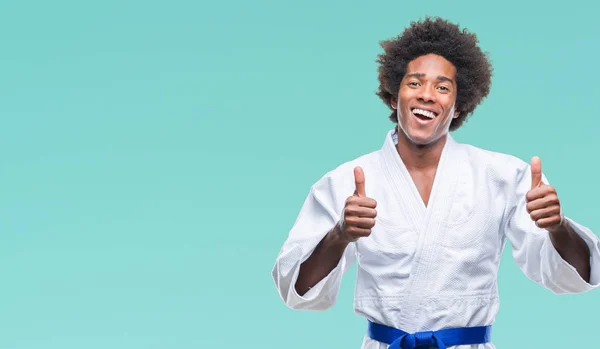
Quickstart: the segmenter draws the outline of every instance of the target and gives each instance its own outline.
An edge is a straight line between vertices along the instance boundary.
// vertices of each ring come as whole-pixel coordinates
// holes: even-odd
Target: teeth
[[[432,112],[416,108],[411,111],[415,114],[419,114],[427,117],[432,119],[435,118],[435,114]]]

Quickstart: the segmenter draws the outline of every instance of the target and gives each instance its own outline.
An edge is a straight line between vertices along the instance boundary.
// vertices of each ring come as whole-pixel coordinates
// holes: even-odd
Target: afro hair
[[[461,114],[451,122],[450,130],[453,131],[459,128],[465,120],[489,94],[493,69],[487,54],[478,47],[478,39],[476,35],[444,19],[427,17],[423,21],[413,22],[398,36],[380,43],[384,51],[377,56],[379,88],[377,94],[392,111],[389,117],[393,122],[397,122],[396,113],[392,106],[392,99],[397,96],[400,84],[405,75],[408,63],[421,56],[429,54],[436,54],[443,57],[454,65],[456,69],[457,91],[456,109]]]

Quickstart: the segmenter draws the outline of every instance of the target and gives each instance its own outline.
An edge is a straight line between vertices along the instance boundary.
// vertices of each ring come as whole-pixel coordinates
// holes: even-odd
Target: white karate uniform
[[[563,260],[552,245],[547,231],[536,226],[526,209],[526,194],[531,188],[531,173],[529,164],[513,156],[489,151],[457,142],[449,135],[443,150],[428,205],[424,203],[396,149],[397,135],[393,130],[388,132],[382,148],[341,165],[326,174],[313,185],[289,234],[280,251],[272,272],[276,287],[285,304],[292,309],[326,310],[336,302],[343,275],[353,263],[357,263],[354,305],[355,313],[372,321],[400,329],[406,332],[431,331],[447,328],[492,325],[499,308],[497,273],[506,240],[512,244],[514,261],[528,278],[557,294],[586,292],[600,285],[600,241],[589,229],[565,217],[578,234],[585,240],[591,252],[591,283],[585,282],[573,267]],[[364,170],[366,195],[377,201],[377,219],[371,235],[349,244],[337,267],[326,277],[301,297],[295,290],[300,264],[308,258],[317,244],[339,220],[346,200],[355,190],[353,168],[360,165]],[[388,345],[371,340],[365,333],[361,349],[385,349]],[[491,342],[483,345],[460,345],[451,348],[488,349],[496,348]]]

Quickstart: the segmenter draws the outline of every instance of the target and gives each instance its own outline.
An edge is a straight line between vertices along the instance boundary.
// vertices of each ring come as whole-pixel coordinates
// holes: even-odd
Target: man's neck
[[[433,143],[426,145],[417,145],[410,141],[401,130],[398,133],[398,142],[396,146],[399,155],[408,170],[416,170],[420,171],[425,170],[432,170],[437,168],[444,147],[447,141],[447,135],[445,135]]]

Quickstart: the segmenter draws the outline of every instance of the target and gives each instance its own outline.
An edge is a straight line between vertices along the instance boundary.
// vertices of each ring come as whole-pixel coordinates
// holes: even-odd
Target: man
[[[445,20],[428,18],[411,24],[400,37],[382,43],[384,51],[379,57],[379,96],[392,110],[391,118],[398,126],[387,134],[382,148],[341,165],[325,175],[314,184],[277,258],[273,271],[276,286],[285,304],[292,309],[326,310],[336,302],[343,273],[356,261],[358,266],[355,296],[355,311],[368,319],[368,329],[362,344],[362,349],[433,347],[493,349],[489,331],[498,311],[497,272],[505,242],[512,244],[514,261],[528,278],[557,294],[586,292],[600,285],[600,241],[589,229],[564,216],[556,192],[543,175],[540,158],[534,157],[529,164],[512,156],[493,152],[456,142],[448,133],[458,128],[488,94],[493,71],[487,57],[479,48],[476,36]]]

